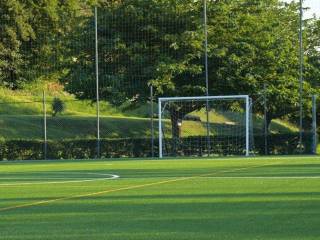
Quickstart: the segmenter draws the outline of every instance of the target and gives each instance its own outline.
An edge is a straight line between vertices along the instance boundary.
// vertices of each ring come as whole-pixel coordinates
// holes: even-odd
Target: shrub
[[[125,157],[138,158],[149,157],[152,155],[151,150],[151,138],[122,138],[120,139],[102,139],[100,143],[101,149],[101,157],[106,158],[118,158]],[[47,146],[47,159],[89,159],[96,158],[97,154],[97,140],[93,139],[71,139],[73,140],[52,141],[48,141]],[[0,160],[39,160],[44,159],[44,142],[39,140],[17,140],[3,141],[0,141]],[[268,138],[268,148],[269,154],[277,155],[282,154],[290,155],[291,154],[297,154],[299,150],[298,145],[300,137],[296,134],[271,134]],[[226,156],[229,155],[244,155],[244,149],[238,147],[231,142],[228,142],[228,136],[213,137],[211,139],[211,150],[214,155]],[[200,156],[207,152],[205,143],[207,137],[188,137],[181,139],[181,144],[185,146],[189,142],[193,141],[193,144],[177,150],[177,154],[188,156]],[[264,136],[256,136],[254,140],[254,153],[260,156],[264,154]],[[312,135],[304,134],[304,154],[311,154],[312,139]],[[172,152],[172,145],[169,138],[165,145],[167,151]],[[155,141],[155,156],[158,151],[157,141]],[[221,142],[227,143],[221,146]]]
[[[54,98],[52,104],[52,116],[55,117],[58,113],[62,113],[65,109],[65,105],[63,101],[59,98]]]
[[[201,120],[200,116],[198,116],[189,114],[187,115],[182,119],[188,121],[192,121],[201,122]]]

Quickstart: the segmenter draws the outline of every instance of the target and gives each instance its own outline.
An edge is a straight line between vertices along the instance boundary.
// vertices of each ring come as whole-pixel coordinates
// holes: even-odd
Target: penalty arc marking
[[[88,175],[98,175],[102,177],[100,178],[87,178],[76,180],[70,180],[70,178],[58,178],[62,180],[60,181],[49,181],[29,182],[25,182],[5,183],[0,183],[0,186],[13,186],[32,185],[36,185],[53,184],[57,184],[76,183],[90,182],[97,181],[101,181],[117,179],[121,176],[113,174],[92,173],[85,173]],[[56,173],[62,173],[66,174],[68,172],[53,172]],[[22,178],[16,178],[16,180],[20,180]],[[10,180],[14,180],[14,178],[10,178]],[[44,177],[43,181],[45,179]],[[1,181],[1,177],[0,179]]]

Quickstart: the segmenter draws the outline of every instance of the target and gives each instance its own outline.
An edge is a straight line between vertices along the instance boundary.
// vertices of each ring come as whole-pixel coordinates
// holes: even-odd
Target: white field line
[[[319,160],[320,156],[319,155],[315,156],[298,156],[292,155],[294,156],[280,156],[282,157],[276,156],[271,156],[253,157],[249,157],[248,160],[260,160],[258,159],[264,160],[268,160],[272,161],[277,160],[284,160],[297,159],[315,159]],[[239,160],[244,160],[242,159],[241,159]],[[294,164],[294,163],[295,162],[291,163]],[[290,166],[290,164],[287,165]],[[286,163],[288,163],[287,161]]]
[[[73,178],[58,178],[62,180],[68,180],[66,181],[48,181],[30,182],[26,182],[6,183],[0,184],[0,186],[14,186],[33,185],[37,185],[52,184],[56,184],[75,183],[79,183],[88,182],[99,181],[110,180],[114,179],[119,178],[119,176],[114,174],[108,174],[90,173],[83,173],[89,175],[94,175],[105,176],[101,178],[89,178],[78,180],[69,180]],[[41,178],[36,178],[30,179],[32,178],[24,180],[41,180]],[[21,178],[16,178],[16,180],[21,180]],[[43,180],[47,179],[51,179],[49,178],[43,178]],[[59,173],[57,172],[52,172],[55,173]],[[73,172],[73,174],[77,174],[75,173]],[[13,180],[15,179],[11,179],[9,180]]]
[[[199,179],[280,179],[278,180],[285,179],[320,179],[320,176],[281,176],[240,176],[229,176],[231,177],[223,176],[202,176],[204,177],[199,177]],[[136,179],[133,177],[123,177],[120,179]],[[166,176],[166,178],[171,179],[177,178],[173,176]],[[143,178],[138,178],[141,179],[151,179],[149,178],[145,177]],[[158,176],[160,177],[154,177],[157,178],[163,178],[165,177]],[[185,177],[183,176],[182,176],[180,177]]]
[[[24,178],[14,177],[1,178],[0,176],[0,180],[60,180],[58,179],[66,180],[70,179],[71,180],[81,180],[92,179],[90,178],[86,178],[80,177],[76,178],[76,177],[71,178],[65,177],[41,177],[35,178],[37,177],[31,178],[32,177],[28,178]]]
[[[207,176],[209,177],[204,177],[202,178],[219,179],[320,179],[320,176],[233,176],[235,177],[229,176],[231,177],[223,176]]]

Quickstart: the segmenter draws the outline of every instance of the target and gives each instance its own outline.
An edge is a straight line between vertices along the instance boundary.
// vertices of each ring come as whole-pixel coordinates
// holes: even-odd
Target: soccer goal
[[[214,156],[249,155],[250,147],[250,98],[246,95],[237,95],[233,96],[219,96],[197,97],[177,97],[159,98],[158,106],[159,124],[159,157],[188,156]]]

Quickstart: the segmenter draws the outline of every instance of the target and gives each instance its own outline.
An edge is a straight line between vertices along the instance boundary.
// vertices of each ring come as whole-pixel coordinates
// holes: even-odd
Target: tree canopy
[[[44,78],[60,80],[68,91],[80,99],[95,99],[95,34],[93,5],[99,3],[98,14],[99,70],[100,85],[99,90],[101,99],[108,101],[115,105],[120,105],[128,101],[134,104],[145,103],[149,96],[149,85],[154,86],[156,96],[192,96],[205,94],[204,39],[203,2],[192,0],[121,0],[103,1],[27,0],[2,0],[0,4],[0,84],[12,88],[22,87],[24,83]],[[247,94],[259,103],[263,94],[273,104],[268,104],[268,116],[269,120],[295,112],[299,103],[299,44],[298,40],[299,26],[299,12],[297,3],[284,3],[279,0],[226,0],[224,1],[208,1],[208,35],[209,91],[210,95]],[[320,20],[315,18],[304,21],[304,98],[317,91],[320,74]],[[257,104],[256,112],[262,112],[262,104]]]
[[[71,32],[72,28],[76,24],[75,20],[78,13],[83,7],[89,7],[90,1],[71,0],[67,1],[63,0],[2,0],[0,3],[0,84],[15,89],[23,86],[23,84],[42,78],[54,73],[58,73],[61,69],[58,68],[61,59],[65,57],[66,49],[64,46],[64,41]]]
[[[202,1],[187,0],[183,1],[173,0],[148,1],[142,0],[128,0],[126,1],[110,1],[101,4],[98,17],[99,33],[100,94],[102,98],[118,105],[126,101],[143,102],[149,95],[148,85],[153,85],[158,96],[190,96],[205,94],[203,8]],[[238,0],[240,1],[208,1],[209,92],[211,95],[248,94],[257,102],[264,93],[273,104],[268,104],[268,115],[270,120],[284,115],[297,109],[299,102],[299,44],[298,40],[299,26],[299,18],[298,5],[294,3],[286,4],[278,0],[258,1]],[[94,58],[94,49],[91,45],[80,49],[67,79],[68,89],[80,98],[95,99],[94,65],[91,63]],[[319,46],[319,20],[314,19],[305,22],[305,69],[304,96],[309,96],[313,91],[319,75],[319,50],[314,46]],[[86,30],[79,35],[78,41],[83,42],[94,34],[93,23],[89,21],[86,26]],[[262,105],[258,103],[256,111],[262,112]]]

